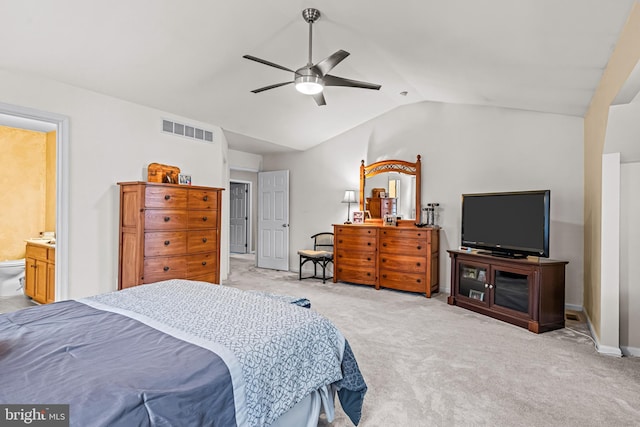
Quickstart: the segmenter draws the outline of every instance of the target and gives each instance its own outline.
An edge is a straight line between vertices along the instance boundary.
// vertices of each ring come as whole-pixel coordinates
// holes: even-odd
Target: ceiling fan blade
[[[360,88],[378,90],[381,88],[381,85],[375,84],[354,80],[344,78],[331,75],[326,75],[323,77],[324,85],[327,86],[340,86]]]
[[[264,64],[273,67],[286,71],[292,72],[295,73],[293,70],[266,60],[261,59],[251,55],[244,55],[243,58],[244,58]]]
[[[316,102],[318,106],[322,106],[327,104],[326,103],[324,96],[322,92],[319,93],[312,96]]]
[[[290,84],[294,83],[293,81],[289,81],[289,82],[280,83],[271,85],[257,89],[250,91],[253,93],[260,93],[260,92],[275,88]]]
[[[325,75],[332,69],[348,56],[351,54],[343,50],[339,50],[328,57],[320,61],[311,68],[315,68],[323,77]]]

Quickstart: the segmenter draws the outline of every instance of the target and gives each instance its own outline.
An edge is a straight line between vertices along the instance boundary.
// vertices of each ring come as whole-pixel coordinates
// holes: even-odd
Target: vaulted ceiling
[[[487,105],[579,116],[584,115],[634,0],[413,0],[375,1],[367,0],[279,1],[149,0],[95,2],[83,0],[34,0],[0,2],[0,68],[44,77],[223,127],[232,148],[256,153],[307,149],[399,106],[425,101]],[[307,7],[319,8],[322,17],[313,25],[313,62],[317,62],[342,48],[352,54],[330,71],[337,76],[380,84],[380,91],[329,86],[323,91],[328,105],[320,106],[288,85],[255,94],[250,90],[294,79],[292,73],[241,58],[246,53],[296,70],[307,63],[309,29],[300,12]]]

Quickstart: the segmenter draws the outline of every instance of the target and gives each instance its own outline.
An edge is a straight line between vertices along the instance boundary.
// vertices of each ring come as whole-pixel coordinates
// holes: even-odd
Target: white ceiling
[[[614,47],[634,0],[411,0],[380,1],[364,0],[280,0],[276,1],[252,0],[225,1],[205,0],[118,0],[99,2],[81,0],[0,1],[2,51],[0,55],[0,68],[38,75],[223,127],[232,148],[256,153],[307,149],[403,104],[430,101],[486,105],[583,116]],[[313,59],[315,63],[341,48],[352,54],[330,72],[334,75],[383,85],[380,91],[339,87],[324,88],[327,105],[319,108],[311,98],[296,92],[292,85],[254,94],[249,91],[270,84],[294,80],[290,73],[241,58],[245,53],[295,69],[305,65],[308,53],[308,25],[300,15],[305,7],[317,7],[322,15],[313,28]]]

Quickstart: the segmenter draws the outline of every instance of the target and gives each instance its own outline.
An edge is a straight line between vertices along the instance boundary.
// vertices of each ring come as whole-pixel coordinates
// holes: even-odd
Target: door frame
[[[247,219],[247,253],[251,254],[255,253],[255,249],[252,245],[252,217],[253,213],[252,208],[252,182],[238,179],[230,179],[229,184],[229,196],[231,193],[231,183],[243,184],[247,184],[247,196],[246,200],[247,206],[246,205]]]
[[[69,168],[69,117],[50,112],[0,102],[0,114],[18,117],[52,124],[56,126],[56,219],[55,284],[55,301],[65,300],[69,298],[68,270],[69,250]]]

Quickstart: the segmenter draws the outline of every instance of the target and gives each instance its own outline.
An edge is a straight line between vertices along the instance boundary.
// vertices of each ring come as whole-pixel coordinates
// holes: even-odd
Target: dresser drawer
[[[407,272],[408,273],[426,273],[427,261],[426,257],[419,257],[400,255],[380,254],[380,268],[384,269]]]
[[[217,267],[217,252],[211,252],[196,255],[192,255],[188,256],[187,263],[187,276],[188,278],[200,276],[210,274],[215,274]]]
[[[189,276],[186,278],[190,280],[206,282],[214,284],[218,284],[217,279],[218,275],[217,272],[215,273],[209,274],[201,276],[195,276],[193,277]]]
[[[376,240],[375,236],[338,236],[334,241],[334,245],[338,248],[347,251],[375,252],[376,244]]]
[[[145,229],[150,230],[162,230],[185,229],[187,226],[187,211],[181,210],[147,209],[145,212]]]
[[[187,242],[187,231],[182,231],[180,232],[149,232],[145,233],[145,240],[144,244],[145,256],[157,256],[180,255],[186,254]]]
[[[188,190],[179,188],[148,185],[145,189],[145,207],[153,208],[180,209],[186,209],[187,205],[187,195]]]
[[[334,273],[339,281],[350,282],[361,284],[370,285],[375,285],[375,269],[368,268],[362,267],[362,268],[345,265],[346,266],[338,266]]]
[[[390,238],[411,239],[416,239],[421,240],[425,239],[429,243],[431,240],[432,231],[429,229],[409,228],[391,227],[383,227],[380,231],[380,235],[381,239],[388,237]]]
[[[183,256],[179,256],[175,257],[161,257],[145,258],[143,265],[143,279],[144,283],[151,283],[159,281],[185,277],[187,270],[187,259]]]
[[[375,270],[376,261],[376,257],[374,252],[361,252],[348,250],[338,249],[334,255],[334,261],[337,265],[342,266],[352,266],[356,267],[367,268]]]
[[[217,229],[203,229],[201,230],[189,230],[187,236],[187,253],[208,252],[217,250]]]
[[[189,211],[188,216],[188,229],[203,228],[217,228],[217,218],[218,212],[214,210],[199,210],[197,211]]]
[[[190,189],[188,193],[188,205],[189,209],[210,210],[217,209],[217,204],[218,192],[209,190],[202,190]]]
[[[386,287],[405,291],[426,293],[426,279],[425,274],[414,274],[388,270],[381,268],[380,273],[380,287]]]
[[[335,237],[358,236],[372,236],[375,238],[377,234],[375,228],[355,225],[356,226],[335,226],[334,229]]]
[[[426,256],[428,252],[428,245],[425,239],[420,240],[414,238],[388,237],[380,238],[380,243],[379,247],[380,253],[400,253],[412,256]]]

